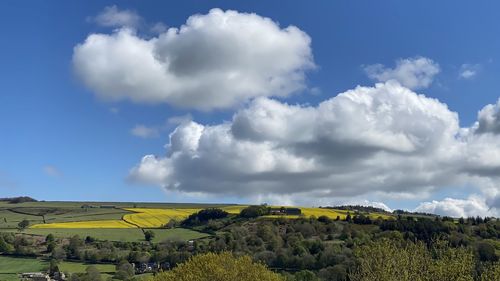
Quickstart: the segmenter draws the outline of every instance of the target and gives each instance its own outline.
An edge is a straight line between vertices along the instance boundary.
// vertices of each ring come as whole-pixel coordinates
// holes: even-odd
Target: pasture
[[[91,229],[73,228],[75,229],[67,228],[55,228],[51,229],[47,228],[31,228],[29,229],[25,229],[22,233],[29,235],[46,237],[48,234],[52,234],[56,237],[61,238],[73,237],[72,236],[77,235],[83,238],[89,236],[102,241],[106,240],[111,241],[136,242],[145,241],[143,231],[138,228],[128,228],[126,229],[120,228],[102,229],[104,228]],[[175,228],[171,229],[150,229],[156,234],[152,242],[160,242],[168,240],[175,241],[183,241],[207,237],[207,234],[188,229],[180,228]],[[0,230],[1,231],[5,231],[18,233],[17,230],[12,229],[8,230]]]
[[[0,280],[4,281],[19,280],[17,274],[24,272],[38,272],[46,270],[48,266],[48,262],[44,260],[33,258],[21,258],[6,256],[0,256]],[[60,262],[59,267],[62,272],[75,273],[84,273],[87,266],[92,265],[96,267],[101,273],[105,273],[105,277],[109,276],[115,272],[115,265],[109,264],[90,264],[75,262]]]

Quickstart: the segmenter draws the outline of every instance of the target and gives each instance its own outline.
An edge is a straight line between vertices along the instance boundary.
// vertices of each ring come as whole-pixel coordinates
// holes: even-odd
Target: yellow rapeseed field
[[[103,220],[99,221],[83,221],[71,222],[57,223],[39,224],[35,224],[29,228],[66,228],[70,229],[71,228],[75,229],[80,228],[86,228],[90,229],[101,228],[136,228],[136,226],[130,224],[122,220]]]
[[[124,215],[123,220],[127,222],[138,226],[144,228],[154,228],[161,227],[168,223],[171,219],[180,220],[187,218],[191,214],[197,212],[202,209],[163,209],[141,208],[128,208],[124,209],[135,213]]]
[[[235,206],[231,206],[223,207],[222,209],[227,212],[231,214],[239,214],[241,211],[243,209],[249,206],[243,205],[233,205]]]
[[[163,209],[141,208],[128,208],[124,209],[135,213],[131,214],[127,214],[122,218],[127,222],[136,225],[143,228],[154,228],[161,227],[168,223],[172,219],[178,220],[182,220],[186,218],[190,215],[199,211],[203,209],[199,208],[191,208],[185,209],[181,208],[171,209]],[[231,214],[239,214],[242,209],[247,206],[243,206],[238,205],[234,206],[223,207],[222,209]]]

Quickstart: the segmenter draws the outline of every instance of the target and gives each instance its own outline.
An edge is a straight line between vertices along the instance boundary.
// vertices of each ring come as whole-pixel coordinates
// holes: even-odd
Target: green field
[[[33,235],[46,236],[52,234],[57,237],[63,238],[77,235],[83,238],[90,236],[99,240],[133,242],[144,241],[144,235],[141,229],[137,228],[131,228],[129,229],[25,229],[22,233]],[[183,241],[194,239],[202,238],[207,236],[207,234],[188,229],[178,228],[172,229],[151,229],[155,234],[154,242],[161,242],[166,240]],[[6,230],[0,229],[0,231],[17,233],[17,230],[10,229]]]
[[[20,258],[12,257],[0,256],[0,280],[5,281],[15,280],[19,280],[17,274],[24,272],[38,272],[46,270],[48,266],[47,262],[39,259],[29,258]],[[64,272],[73,273],[80,273],[85,272],[85,270],[90,264],[79,263],[75,262],[61,262],[59,265],[60,270]],[[108,264],[95,264],[99,271],[103,273],[113,274],[115,271],[115,266]]]
[[[180,209],[197,209],[211,207],[223,207],[229,205],[219,204],[194,204],[172,203],[144,203],[122,202],[66,202],[49,201],[45,202],[29,202],[16,204],[12,204],[5,202],[0,202],[0,229],[15,229],[20,221],[25,220],[29,221],[30,225],[39,224],[48,223],[55,223],[106,220],[121,220],[124,215],[132,213],[128,211],[123,208],[148,208],[169,209],[173,208]],[[101,206],[112,206],[115,208],[101,208]],[[83,208],[86,204],[89,208]]]
[[[58,266],[60,270],[60,271],[64,272],[77,273],[84,273],[89,264],[80,263],[76,262],[60,262]],[[115,265],[111,264],[92,264],[102,273],[108,273],[113,274],[115,271]]]
[[[19,258],[0,256],[0,280],[5,281],[9,281],[14,280],[18,281],[17,273],[22,272],[36,272],[44,270],[47,266],[47,263],[43,261],[37,259]]]

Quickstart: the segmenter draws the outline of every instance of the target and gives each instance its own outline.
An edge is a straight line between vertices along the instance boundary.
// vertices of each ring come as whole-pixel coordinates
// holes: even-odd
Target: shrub
[[[154,281],[235,281],[284,281],[283,277],[269,270],[263,265],[259,263],[254,263],[249,256],[236,257],[232,254],[227,252],[223,252],[219,254],[211,253],[198,255],[193,257],[188,261],[180,265],[172,270],[158,275],[151,280]]]

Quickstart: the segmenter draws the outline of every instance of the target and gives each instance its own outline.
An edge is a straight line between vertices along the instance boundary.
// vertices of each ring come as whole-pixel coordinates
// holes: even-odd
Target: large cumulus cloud
[[[450,178],[450,174],[457,174],[458,167],[451,165],[461,157],[464,144],[456,138],[459,131],[457,114],[438,101],[415,93],[395,82],[389,82],[371,87],[358,87],[323,102],[316,107],[297,105],[290,105],[266,98],[257,99],[246,108],[235,113],[232,122],[209,126],[190,121],[181,125],[171,134],[166,157],[147,156],[131,172],[131,178],[161,185],[169,189],[191,192],[202,192],[244,195],[263,193],[274,194],[290,194],[306,192],[316,196],[350,196],[375,191],[388,193],[407,192],[412,189],[422,192],[456,181],[456,177]]]
[[[419,205],[415,210],[419,212],[431,213],[456,217],[484,216],[496,216],[500,215],[500,214],[495,206],[489,206],[485,199],[477,196],[471,196],[470,198],[464,199],[446,198],[442,200],[433,200],[429,202],[424,202]]]
[[[291,202],[303,202],[304,197],[310,202],[325,202],[340,198],[360,198],[370,193],[393,198],[422,198],[442,188],[473,186],[471,192],[482,193],[482,199],[449,199],[422,204],[417,210],[438,212],[450,215],[472,214],[475,206],[481,206],[476,214],[489,214],[488,200],[493,202],[499,192],[500,148],[500,138],[493,134],[478,133],[476,128],[460,128],[457,114],[449,110],[445,104],[414,92],[394,81],[377,84],[373,87],[357,87],[325,101],[316,106],[292,105],[267,98],[258,98],[245,108],[236,112],[231,121],[215,125],[204,125],[191,121],[184,122],[171,133],[166,156],[160,157],[148,155],[131,171],[130,176],[133,180],[159,185],[169,190],[188,192],[267,198],[282,197]],[[484,115],[484,110],[479,113],[479,118]]]
[[[100,98],[107,100],[121,100],[126,99],[143,103],[168,103],[176,106],[206,110],[231,107],[254,97],[267,96],[286,96],[305,88],[304,72],[314,67],[310,37],[296,26],[281,27],[270,19],[258,15],[213,9],[207,14],[190,16],[185,24],[178,28],[170,28],[156,37],[147,39],[140,36],[132,29],[125,27],[116,30],[110,34],[90,34],[85,41],[74,48],[73,65],[77,76]]]

